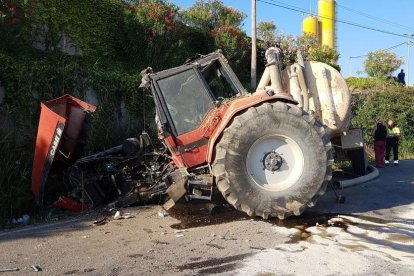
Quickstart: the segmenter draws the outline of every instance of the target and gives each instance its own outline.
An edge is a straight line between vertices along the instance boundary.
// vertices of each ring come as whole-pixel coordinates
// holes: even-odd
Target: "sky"
[[[358,57],[380,49],[388,49],[400,44],[402,45],[390,50],[406,62],[401,67],[406,73],[406,82],[408,78],[406,65],[408,58],[408,38],[402,36],[406,34],[413,35],[413,46],[414,46],[414,0],[400,0],[396,1],[388,0],[337,0],[337,8],[336,12],[337,20],[349,22],[353,24],[362,25],[372,29],[366,29],[338,22],[336,24],[336,35],[337,49],[340,55],[339,63],[342,75],[346,77],[352,76],[359,77],[365,77],[363,63],[366,57]],[[288,5],[316,13],[318,0],[257,0],[257,24],[262,21],[273,21],[279,30],[285,34],[298,36],[302,34],[302,21],[308,14],[303,13],[268,4],[273,3],[279,5]],[[250,35],[251,31],[251,0],[221,0],[226,5],[243,12],[247,15],[242,28]],[[409,62],[409,84],[414,85],[414,47],[411,46]],[[191,6],[197,1],[193,0],[169,0],[175,4],[185,9]],[[402,35],[400,36],[372,30],[376,29],[387,32]],[[400,68],[394,74],[398,73]]]

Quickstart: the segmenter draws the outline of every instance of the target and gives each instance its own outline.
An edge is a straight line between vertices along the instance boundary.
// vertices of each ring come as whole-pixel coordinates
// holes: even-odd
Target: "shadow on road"
[[[332,189],[328,188],[326,193],[319,200],[316,206],[307,210],[312,212],[327,213],[338,213],[345,214],[360,213],[372,211],[380,215],[385,215],[384,209],[391,209],[400,206],[408,205],[414,203],[414,160],[402,160],[398,167],[392,166],[379,169],[380,174],[378,178],[358,186],[338,191],[341,195],[346,196],[346,202],[343,204],[337,203],[335,196]]]

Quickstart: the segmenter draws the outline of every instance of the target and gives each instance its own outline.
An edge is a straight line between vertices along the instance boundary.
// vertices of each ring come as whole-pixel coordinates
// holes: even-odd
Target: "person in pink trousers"
[[[385,159],[384,159],[386,143],[387,132],[387,128],[386,127],[381,120],[377,120],[375,127],[372,129],[371,134],[374,138],[374,142],[375,162],[375,166],[378,168],[383,168],[385,164]]]

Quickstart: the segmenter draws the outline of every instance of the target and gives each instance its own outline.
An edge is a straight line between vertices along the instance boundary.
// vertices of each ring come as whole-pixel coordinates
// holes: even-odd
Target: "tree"
[[[370,52],[367,54],[367,58],[364,63],[365,70],[367,74],[371,77],[384,78],[388,77],[403,64],[403,60],[397,57],[395,53],[390,52],[386,50],[379,50],[374,52]]]
[[[198,1],[184,13],[184,20],[189,26],[209,31],[212,31],[219,28],[224,26],[229,27],[239,28],[246,17],[244,13],[229,7],[224,6],[221,0],[210,0],[206,1]]]
[[[340,68],[337,62],[339,58],[339,53],[335,50],[325,45],[320,45],[316,47],[310,47],[308,50],[307,56],[307,60],[317,61],[325,63],[333,67],[339,71],[340,71]]]
[[[198,30],[208,33],[213,40],[214,48],[223,50],[223,52],[237,72],[241,68],[247,59],[250,44],[246,34],[241,28],[242,22],[247,16],[243,13],[230,7],[226,7],[220,0],[209,0],[207,1],[198,1],[186,11],[182,15],[184,22],[189,26]]]
[[[276,25],[271,21],[262,21],[264,22],[260,22],[257,27],[257,38],[265,43],[265,45],[268,45],[270,43],[274,43],[276,40]]]
[[[303,50],[305,59],[311,61],[316,61],[328,64],[329,65],[340,71],[340,67],[337,63],[339,58],[339,54],[336,50],[329,47],[325,45],[320,45],[316,36],[309,34],[305,34],[298,38],[298,45],[299,49]]]

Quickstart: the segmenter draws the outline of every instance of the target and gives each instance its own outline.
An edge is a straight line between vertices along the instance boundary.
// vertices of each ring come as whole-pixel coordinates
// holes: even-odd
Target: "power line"
[[[370,30],[387,34],[406,38],[410,37],[407,35],[397,33],[389,31],[383,30],[353,22],[344,20],[336,19],[324,16],[320,16],[318,17],[333,20],[337,22],[357,27]],[[265,3],[270,5],[275,6],[294,11],[302,13],[311,14],[309,15],[319,16],[315,13],[307,11],[304,9],[281,2],[272,0],[256,0],[259,2]]]
[[[401,43],[397,45],[395,45],[385,49],[380,49],[383,50],[387,51],[395,49],[405,44],[407,44],[407,42],[402,42],[404,43]],[[363,54],[365,55],[353,56],[348,57],[350,58],[360,58],[368,56],[368,54]]]
[[[381,18],[356,10],[346,7],[337,3],[336,5],[341,8],[343,9],[354,13],[371,19],[382,23],[397,27],[408,30],[408,31],[413,32],[414,32],[414,29],[404,25],[394,22]]]

